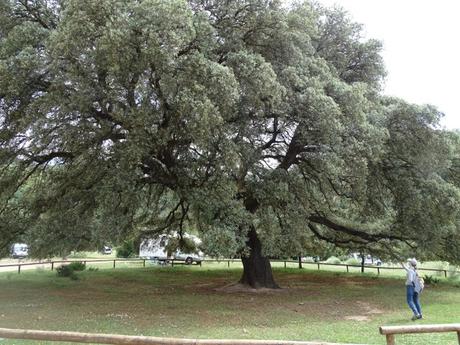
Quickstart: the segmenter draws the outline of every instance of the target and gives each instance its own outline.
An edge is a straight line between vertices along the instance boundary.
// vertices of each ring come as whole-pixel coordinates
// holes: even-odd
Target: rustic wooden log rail
[[[387,345],[396,345],[395,340],[395,334],[410,334],[433,333],[456,332],[458,337],[458,342],[460,345],[460,324],[439,324],[437,325],[421,325],[399,326],[384,326],[380,327],[380,333],[386,336]]]
[[[212,339],[193,339],[171,338],[166,338],[142,336],[136,336],[90,333],[51,331],[29,330],[0,328],[0,337],[12,339],[20,339],[35,340],[68,342],[87,343],[128,345],[359,345],[357,344],[341,344],[322,342],[290,341],[278,340],[256,340]]]

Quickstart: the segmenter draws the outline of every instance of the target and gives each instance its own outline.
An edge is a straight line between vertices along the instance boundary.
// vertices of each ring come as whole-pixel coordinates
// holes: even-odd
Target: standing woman
[[[407,302],[414,315],[412,318],[413,321],[418,319],[422,319],[422,312],[419,300],[419,294],[421,291],[419,287],[418,280],[418,274],[416,270],[417,266],[417,261],[414,257],[413,259],[408,259],[408,264],[401,263],[406,271],[406,286]]]

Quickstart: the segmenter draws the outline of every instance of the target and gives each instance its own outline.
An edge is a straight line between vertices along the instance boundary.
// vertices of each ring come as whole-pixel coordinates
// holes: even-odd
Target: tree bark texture
[[[250,256],[242,257],[243,269],[243,274],[239,282],[240,283],[256,289],[261,288],[266,288],[277,289],[279,288],[274,279],[271,266],[268,258],[262,255],[262,246],[255,229],[252,227],[248,234],[247,244],[250,249]]]

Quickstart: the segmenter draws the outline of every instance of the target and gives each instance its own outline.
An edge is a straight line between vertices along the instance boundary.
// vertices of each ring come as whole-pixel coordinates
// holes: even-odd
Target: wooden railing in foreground
[[[281,340],[244,340],[222,339],[194,339],[166,338],[142,336],[129,336],[123,335],[101,334],[70,332],[48,331],[13,329],[0,328],[0,337],[14,339],[42,340],[45,341],[61,341],[68,342],[87,343],[128,345],[359,345],[357,344],[337,344],[322,342],[287,341]]]
[[[460,324],[439,324],[437,325],[421,325],[399,326],[384,326],[380,327],[380,333],[386,336],[387,345],[395,345],[395,339],[394,335],[399,334],[409,334],[430,333],[453,332],[457,333],[459,345],[460,343]]]

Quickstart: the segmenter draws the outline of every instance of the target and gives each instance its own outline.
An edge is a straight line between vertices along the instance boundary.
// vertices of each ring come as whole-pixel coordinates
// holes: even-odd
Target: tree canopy
[[[434,107],[416,105],[381,94],[385,74],[380,42],[362,37],[362,28],[341,9],[329,9],[308,1],[289,6],[275,0],[142,0],[138,1],[86,0],[0,0],[0,245],[3,249],[20,238],[29,242],[37,257],[66,250],[85,248],[98,243],[173,231],[180,234],[190,229],[200,232],[207,253],[214,255],[242,255],[246,271],[261,265],[248,258],[312,253],[325,242],[344,248],[365,248],[382,256],[408,253],[460,262],[459,204],[460,198],[459,134],[439,129],[440,112]],[[244,280],[254,286],[268,284]]]

